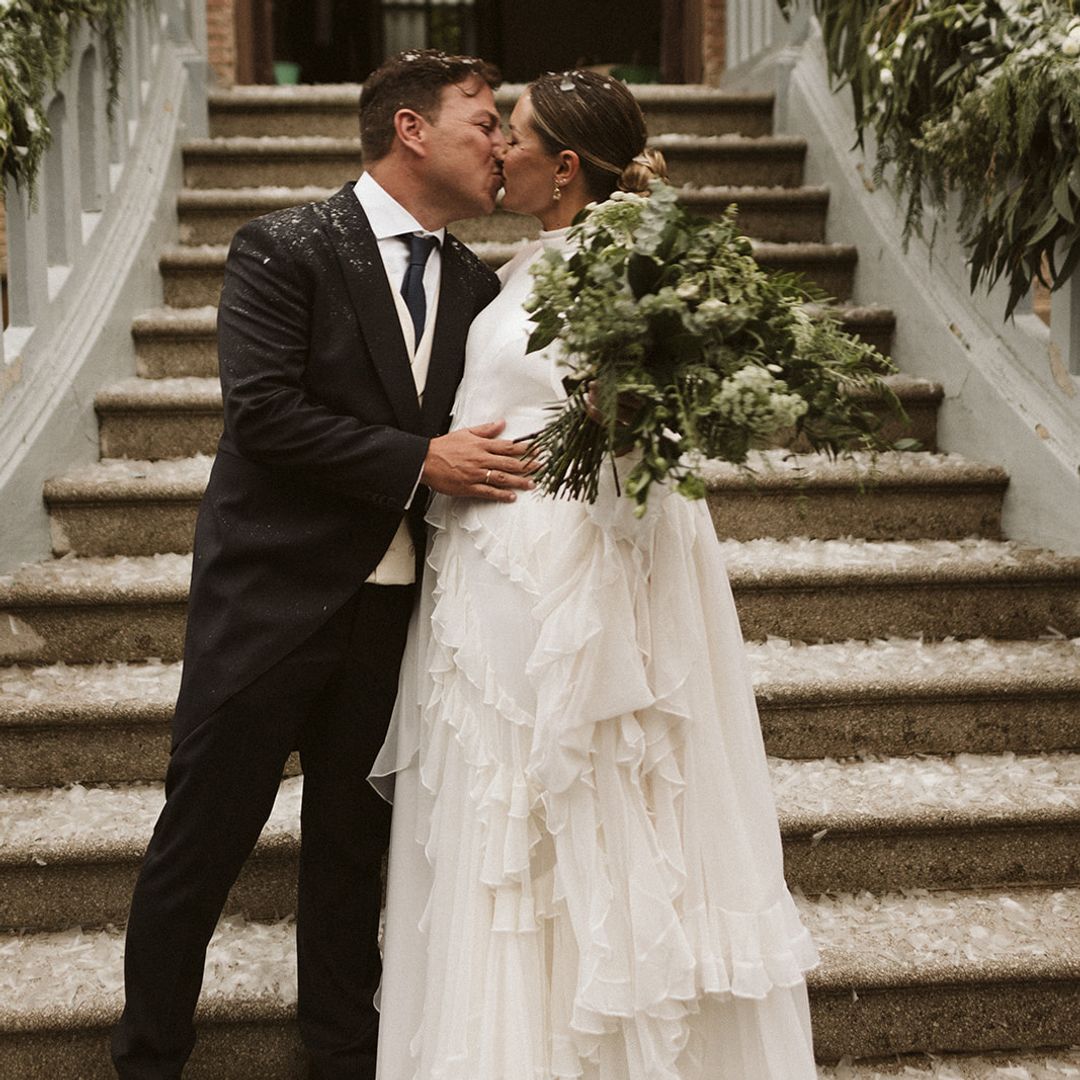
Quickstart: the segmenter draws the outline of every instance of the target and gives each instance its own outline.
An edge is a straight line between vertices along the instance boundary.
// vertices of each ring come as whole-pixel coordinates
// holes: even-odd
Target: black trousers
[[[297,927],[300,1031],[316,1076],[328,1080],[367,1080],[374,1077],[378,1018],[371,1001],[382,971],[377,941],[381,893],[380,868],[389,840],[390,810],[365,779],[383,740],[393,705],[414,588],[365,585],[303,644],[207,717],[188,718],[180,700],[174,722],[173,750],[166,778],[166,804],[157,823],[136,884],[128,925],[125,961],[126,1004],[112,1042],[114,1064],[124,1080],[178,1079],[195,1043],[193,1015],[202,984],[206,948],[229,891],[271,811],[288,754],[299,746],[304,777]]]

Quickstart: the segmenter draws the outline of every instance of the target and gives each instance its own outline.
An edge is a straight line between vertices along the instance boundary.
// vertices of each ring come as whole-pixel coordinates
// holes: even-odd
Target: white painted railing
[[[126,27],[119,101],[114,105],[112,125],[107,116],[107,77],[103,42],[87,27],[80,29],[73,44],[73,61],[46,105],[52,136],[39,176],[37,207],[32,211],[27,191],[7,182],[6,197],[10,325],[0,344],[0,364],[6,355],[29,362],[33,339],[55,322],[81,277],[91,271],[100,245],[99,229],[116,202],[111,197],[122,188],[138,142],[147,137],[156,117],[151,113],[151,85],[165,49],[179,50],[199,64],[205,56],[205,0],[161,0],[151,12],[133,1]]]
[[[153,256],[163,243],[176,238],[175,196],[181,176],[180,141],[206,133],[206,0],[159,0],[150,8],[132,0],[123,38],[121,82],[111,124],[107,112],[108,85],[103,41],[85,25],[72,36],[72,64],[44,103],[53,135],[39,171],[35,206],[26,191],[8,180],[5,190],[9,323],[0,340],[0,545],[0,570],[21,558],[41,557],[47,547],[48,528],[40,493],[43,478],[76,461],[91,460],[97,451],[93,393],[104,381],[134,373],[134,355],[129,327],[134,313],[161,303],[161,284]]]
[[[1006,285],[970,292],[966,252],[956,231],[957,207],[952,204],[936,220],[934,248],[915,237],[906,251],[902,242],[904,213],[891,191],[870,182],[876,150],[871,132],[864,153],[853,147],[854,114],[849,94],[832,92],[819,25],[808,15],[809,0],[802,1],[791,23],[786,23],[768,0],[726,0],[727,68],[722,83],[730,89],[775,91],[774,121],[777,133],[803,135],[809,144],[804,183],[829,189],[829,240],[858,247],[854,302],[889,306],[899,315],[893,353],[902,371],[942,384],[945,396],[937,419],[940,449],[1005,466],[1011,477],[1002,519],[1006,536],[1080,555],[1080,275],[1074,275],[1051,299],[1051,327],[1034,314],[1030,296],[1005,323]]]
[[[429,33],[431,18],[438,13],[453,17],[458,22],[461,36],[455,51],[471,54],[475,51],[475,36],[474,18],[475,0],[382,0],[384,53],[389,56],[410,48],[425,48],[433,45]]]
[[[775,47],[780,37],[786,38],[788,28],[778,6],[771,0],[727,0],[725,12],[725,69],[730,72],[749,62],[753,62]]]

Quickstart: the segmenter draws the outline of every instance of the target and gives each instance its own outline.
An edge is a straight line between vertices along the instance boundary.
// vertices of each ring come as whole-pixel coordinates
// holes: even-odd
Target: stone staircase
[[[939,388],[899,376],[894,381],[925,451],[837,461],[763,453],[752,476],[718,465],[710,476],[710,499],[748,641],[780,813],[789,880],[824,956],[810,988],[822,1076],[850,1080],[909,1070],[906,1076],[1075,1076],[1079,1068],[1080,968],[1080,642],[1080,560],[1023,549],[1000,537],[1003,470],[934,452]],[[46,484],[56,558],[0,580],[0,1078],[108,1078],[106,1035],[120,1005],[122,926],[137,865],[161,801],[170,712],[178,682],[192,527],[220,427],[214,312],[230,232],[253,215],[328,193],[361,168],[355,132],[356,88],[242,89],[212,97],[211,138],[188,145],[178,207],[182,244],[160,256],[166,307],[135,319],[138,376],[99,391],[101,460]],[[803,271],[837,299],[846,324],[888,351],[894,314],[852,302],[858,252],[826,241],[827,190],[802,186],[803,140],[771,136],[771,99],[690,87],[642,89],[647,119],[689,204],[717,214],[734,198],[763,263]],[[212,945],[200,1021],[201,1041],[188,1075],[219,1080],[272,1080],[303,1075],[292,1015],[294,976],[288,915],[294,909],[299,777],[291,774]],[[455,228],[494,265],[534,227],[502,212]]]

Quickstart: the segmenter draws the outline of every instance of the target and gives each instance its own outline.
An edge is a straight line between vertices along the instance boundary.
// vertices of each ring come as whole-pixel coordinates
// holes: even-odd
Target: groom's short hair
[[[472,83],[474,90],[464,87],[465,93],[477,93],[485,84],[495,90],[502,81],[498,68],[479,58],[449,55],[437,50],[423,50],[407,50],[388,59],[368,77],[363,85],[359,108],[360,130],[363,156],[366,163],[377,161],[389,154],[395,136],[394,117],[400,108],[412,109],[434,124],[437,120],[444,86]]]

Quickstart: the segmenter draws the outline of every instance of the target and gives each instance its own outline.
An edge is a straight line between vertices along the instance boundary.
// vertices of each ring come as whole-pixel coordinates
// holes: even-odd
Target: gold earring
[[[555,181],[554,189],[553,194],[553,201],[557,202],[561,200],[562,196],[561,188],[557,181]]]

